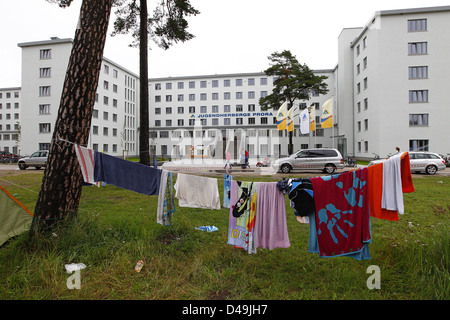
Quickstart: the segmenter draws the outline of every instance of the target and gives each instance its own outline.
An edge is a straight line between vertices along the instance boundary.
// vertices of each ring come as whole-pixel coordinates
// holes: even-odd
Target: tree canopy
[[[184,42],[193,38],[195,36],[187,31],[188,23],[185,17],[201,13],[190,5],[189,0],[159,0],[157,5],[154,10],[152,16],[148,16],[147,22],[149,38],[160,47],[166,50],[172,45],[179,41]],[[116,0],[117,11],[115,11],[116,17],[114,24],[114,30],[111,35],[131,33],[134,40],[129,46],[139,46],[140,40],[140,29],[139,25],[140,13],[140,6],[137,0]]]
[[[323,82],[328,77],[324,76],[318,76],[305,64],[299,63],[295,56],[289,50],[285,50],[281,52],[275,52],[268,57],[271,66],[264,71],[266,75],[274,77],[272,93],[264,97],[260,98],[259,103],[263,110],[272,109],[278,109],[284,102],[288,102],[288,110],[294,107],[295,100],[309,100],[315,90],[319,95],[328,93],[327,84]],[[292,155],[293,149],[293,133],[289,130],[289,136],[288,153]]]
[[[284,101],[288,101],[288,109],[293,106],[295,100],[309,100],[314,89],[320,94],[328,93],[327,84],[322,81],[328,78],[325,76],[318,76],[305,64],[299,63],[295,56],[289,50],[285,50],[281,52],[275,52],[268,57],[271,66],[264,71],[266,75],[274,77],[274,87],[272,93],[260,99],[259,102],[263,110],[272,109],[270,108],[278,109]]]

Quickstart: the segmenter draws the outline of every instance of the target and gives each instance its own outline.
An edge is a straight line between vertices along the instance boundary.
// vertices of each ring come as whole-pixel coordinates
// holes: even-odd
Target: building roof
[[[450,6],[436,6],[434,7],[413,8],[406,9],[402,9],[386,10],[378,11],[374,14],[385,15],[398,15],[409,14],[422,13],[439,12],[446,11],[450,11]]]
[[[53,44],[66,43],[72,43],[74,39],[68,38],[61,39],[57,37],[51,37],[51,39],[49,40],[36,41],[30,42],[18,43],[18,46],[21,47],[26,47],[37,46]]]
[[[149,82],[162,81],[182,80],[195,79],[202,79],[219,78],[242,77],[261,76],[265,76],[267,75],[263,72],[255,72],[251,73],[242,73],[220,74],[203,75],[191,76],[179,76],[173,77],[169,76],[167,77],[149,78],[148,80]],[[335,69],[319,69],[315,70],[311,70],[315,73],[330,73],[334,72]]]
[[[366,25],[362,29],[361,33],[350,43],[352,48],[359,40],[369,27],[374,21],[377,16],[401,15],[411,14],[424,13],[442,12],[446,11],[450,11],[450,6],[437,6],[433,7],[412,8],[406,9],[400,9],[386,10],[376,11],[375,13]]]

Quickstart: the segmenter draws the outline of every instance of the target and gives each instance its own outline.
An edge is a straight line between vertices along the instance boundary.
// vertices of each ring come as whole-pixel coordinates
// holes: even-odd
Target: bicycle
[[[348,167],[356,167],[357,165],[356,161],[356,157],[352,156],[347,156],[346,160],[345,161],[344,165]]]

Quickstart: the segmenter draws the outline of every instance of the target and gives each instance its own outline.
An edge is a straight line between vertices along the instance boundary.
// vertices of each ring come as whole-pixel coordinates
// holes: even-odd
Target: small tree
[[[195,15],[200,13],[191,6],[188,0],[161,0],[155,9],[152,17],[148,17],[147,0],[140,0],[138,5],[137,0],[130,1],[119,1],[119,8],[116,12],[117,18],[114,24],[114,31],[111,35],[132,33],[134,40],[131,46],[139,46],[140,59],[140,130],[139,139],[140,159],[140,163],[150,166],[149,124],[148,77],[148,36],[159,46],[166,50],[175,42],[181,41],[183,42],[193,38],[193,35],[187,32],[188,24],[184,16]]]
[[[274,77],[274,87],[272,93],[260,99],[259,102],[263,110],[272,109],[278,109],[284,102],[288,101],[288,110],[293,107],[296,100],[309,100],[314,90],[321,94],[328,93],[327,84],[323,82],[328,77],[324,76],[318,76],[305,64],[300,64],[292,53],[288,50],[285,50],[280,53],[276,52],[268,57],[271,66],[264,71],[266,75]],[[293,154],[292,132],[289,132],[289,141],[288,150],[289,154]]]

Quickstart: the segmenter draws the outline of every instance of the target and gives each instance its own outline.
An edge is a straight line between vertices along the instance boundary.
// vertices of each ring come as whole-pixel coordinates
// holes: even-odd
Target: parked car
[[[342,155],[337,149],[329,148],[318,148],[314,149],[303,149],[285,158],[281,158],[274,161],[273,166],[274,169],[283,173],[288,173],[294,170],[321,170],[329,174],[334,173],[336,169],[341,169],[344,167],[344,163]]]
[[[47,161],[49,151],[47,150],[40,150],[38,151],[33,153],[31,156],[22,158],[18,160],[18,165],[21,170],[25,170],[28,167],[34,166],[36,169],[40,169],[40,168],[45,166]]]
[[[434,175],[437,171],[446,169],[445,160],[440,157],[437,153],[429,152],[409,152],[410,157],[411,169],[412,172],[425,172],[428,174]]]
[[[445,155],[439,154],[440,157],[443,158],[444,162],[445,160],[445,165],[448,167],[450,167],[450,154]]]
[[[15,154],[11,153],[7,151],[0,151],[0,162],[3,163],[10,163],[17,162],[19,158],[19,156]]]
[[[410,164],[411,172],[424,172],[433,176],[437,171],[446,169],[445,161],[439,154],[431,152],[421,151],[410,151],[409,154],[410,160]],[[382,160],[377,160],[369,162],[369,166],[385,161],[386,159]]]

